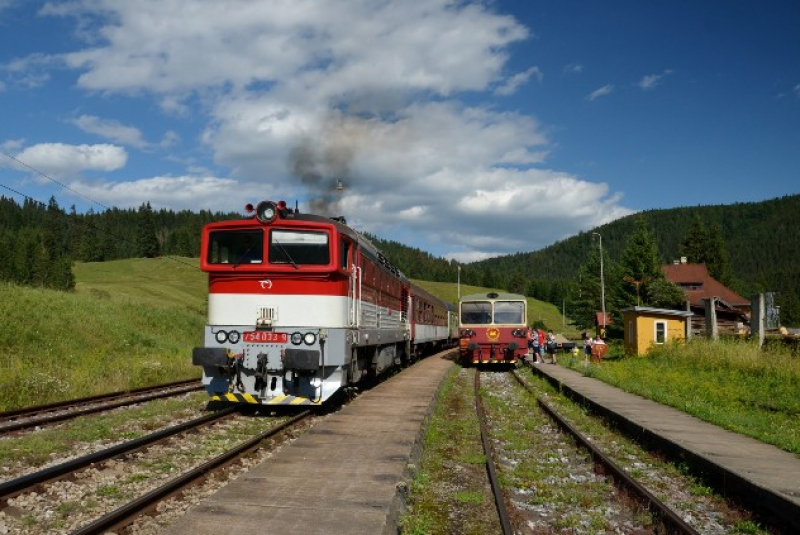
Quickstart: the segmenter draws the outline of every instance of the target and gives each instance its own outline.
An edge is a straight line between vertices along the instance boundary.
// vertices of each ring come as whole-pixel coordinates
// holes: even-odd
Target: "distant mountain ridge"
[[[760,291],[776,291],[783,322],[790,325],[800,324],[800,193],[759,202],[699,206],[649,210],[630,215],[532,252],[522,252],[462,265],[462,282],[523,292],[530,296],[560,305],[591,250],[599,246],[598,239],[591,234],[597,231],[602,237],[602,245],[612,261],[616,261],[624,249],[629,235],[634,231],[636,217],[643,217],[652,231],[664,264],[679,259],[681,244],[696,216],[708,227],[715,223],[719,224],[735,280],[731,287],[747,298]],[[399,267],[416,278],[455,282],[457,275],[457,264],[399,244],[375,238],[376,242]]]

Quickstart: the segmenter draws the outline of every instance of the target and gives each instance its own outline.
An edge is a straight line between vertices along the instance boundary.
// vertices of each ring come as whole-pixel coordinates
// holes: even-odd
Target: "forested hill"
[[[762,202],[652,210],[626,217],[559,242],[538,251],[520,253],[461,265],[461,282],[469,285],[504,288],[561,306],[576,293],[578,272],[599,244],[592,232],[600,232],[605,253],[611,263],[618,260],[636,226],[635,220],[641,216],[652,234],[662,262],[670,262],[683,254],[682,245],[698,223],[715,232],[715,239],[727,255],[732,276],[727,283],[747,298],[757,291],[776,291],[784,323],[800,325],[800,194]],[[0,196],[0,276],[0,280],[70,289],[74,282],[68,267],[71,261],[99,261],[135,257],[163,255],[198,256],[201,226],[211,221],[243,217],[240,214],[154,210],[146,203],[137,210],[112,209],[99,213],[76,214],[74,210],[65,211],[52,199],[47,205],[27,200],[21,207],[11,199]],[[459,273],[457,264],[413,247],[368,236],[410,278],[440,282],[456,282]]]
[[[642,216],[653,234],[663,261],[668,263],[681,257],[680,244],[688,233],[695,219],[699,218],[708,229],[718,224],[737,284],[746,286],[741,291],[747,291],[749,286],[760,285],[766,288],[777,285],[783,277],[800,273],[800,195],[793,195],[757,203],[688,207],[644,211],[615,221],[556,243],[538,251],[488,259],[474,265],[506,273],[522,270],[531,278],[552,279],[567,279],[575,276],[591,248],[599,246],[598,239],[591,233],[596,232],[601,235],[603,248],[612,260],[617,259],[626,245],[627,239],[634,230],[636,217]]]
[[[708,229],[718,229],[724,250],[727,254],[732,275],[729,285],[747,298],[759,291],[777,291],[782,319],[789,324],[800,324],[800,195],[793,195],[761,202],[651,210],[628,216],[533,252],[524,252],[490,259],[462,266],[461,275],[462,282],[491,287],[502,287],[559,305],[572,297],[580,268],[600,245],[594,231],[601,235],[604,252],[612,262],[618,260],[636,226],[634,221],[641,216],[653,234],[662,262],[667,263],[677,259],[683,254],[681,245],[696,222],[700,221]],[[457,269],[453,262],[436,258],[420,250],[375,238],[376,242],[401,269],[415,278],[456,282]]]
[[[682,256],[681,244],[686,238],[694,222],[699,219],[707,228],[717,227],[729,259],[733,279],[730,285],[747,298],[757,291],[779,291],[778,301],[782,306],[782,318],[796,324],[800,321],[800,195],[792,195],[761,202],[651,210],[628,216],[554,244],[541,250],[490,259],[474,264],[478,267],[500,273],[524,273],[531,281],[545,281],[540,285],[544,288],[559,289],[558,281],[570,280],[576,277],[580,266],[585,263],[591,249],[599,247],[598,239],[592,232],[601,234],[603,248],[613,262],[619,258],[634,228],[636,218],[641,216],[651,231],[663,262],[668,263]],[[538,295],[551,301],[562,297]]]

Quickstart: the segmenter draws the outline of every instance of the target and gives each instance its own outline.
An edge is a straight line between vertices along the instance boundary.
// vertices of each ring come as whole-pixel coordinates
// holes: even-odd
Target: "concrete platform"
[[[722,493],[737,497],[746,505],[760,507],[763,513],[777,518],[795,532],[800,532],[800,458],[793,454],[751,438],[731,432],[680,411],[623,391],[607,384],[558,365],[539,364],[533,366],[534,372],[546,376],[612,419],[623,427],[644,432],[648,440],[660,448],[680,455],[701,472],[703,477]]]
[[[409,464],[417,462],[421,453],[421,432],[431,410],[434,397],[453,362],[441,354],[424,359],[401,373],[363,394],[340,411],[327,417],[307,433],[194,508],[165,532],[170,534],[269,533],[313,535],[397,533],[397,521],[405,500],[404,494],[410,479]]]

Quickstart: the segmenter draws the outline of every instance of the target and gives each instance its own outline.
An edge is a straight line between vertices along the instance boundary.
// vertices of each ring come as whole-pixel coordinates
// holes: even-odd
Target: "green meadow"
[[[70,293],[0,284],[0,346],[2,353],[0,360],[0,411],[9,409],[184,379],[199,378],[199,369],[191,365],[191,348],[201,343],[206,309],[206,275],[197,268],[197,259],[137,259],[75,265],[76,292]]]
[[[141,258],[95,263],[75,263],[76,291],[69,293],[0,283],[0,349],[0,411],[26,406],[151,385],[174,380],[199,378],[200,370],[191,365],[191,348],[201,343],[207,305],[207,275],[199,270],[197,258],[165,257],[152,259]],[[541,319],[556,329],[563,321],[555,306],[529,299],[530,320]],[[456,284],[414,281],[444,300],[456,303],[458,289]],[[489,289],[461,285],[462,294],[485,292]]]
[[[561,359],[561,363],[585,374],[625,390],[673,407],[732,431],[753,437],[800,456],[800,360],[789,348],[774,344],[761,349],[752,341],[722,339],[715,341],[695,337],[687,344],[669,344],[654,348],[645,356],[621,356],[621,351],[614,351],[615,356],[604,360],[602,365],[583,366],[583,357]]]

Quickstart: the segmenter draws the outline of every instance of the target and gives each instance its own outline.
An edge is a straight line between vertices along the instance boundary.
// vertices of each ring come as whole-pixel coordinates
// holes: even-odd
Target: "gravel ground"
[[[610,481],[595,472],[593,464],[587,453],[577,447],[569,436],[563,434],[535,404],[535,399],[522,389],[507,372],[481,374],[483,395],[494,449],[506,496],[514,510],[512,515],[517,533],[651,533],[647,523],[648,517],[621,495]]]
[[[280,418],[237,416],[192,432],[178,435],[165,443],[106,462],[75,474],[72,478],[45,485],[42,489],[15,497],[0,512],[0,534],[35,534],[69,533],[120,506],[126,502],[148,492],[183,473],[218,455],[227,449],[285,420]],[[259,450],[257,454],[228,469],[224,475],[210,477],[206,483],[191,489],[183,499],[167,502],[158,508],[164,514],[143,519],[136,526],[136,533],[156,533],[177,516],[235,476],[270,454],[275,449],[268,445]],[[116,443],[111,441],[78,444],[67,454],[53,459],[48,465],[61,463],[67,459],[102,449]],[[165,418],[170,426],[201,415],[201,408],[195,411],[189,410],[177,417]],[[19,464],[3,472],[13,478],[33,470]],[[125,424],[125,431],[136,431],[140,421],[132,420]],[[146,432],[152,432],[156,422],[148,419]]]
[[[555,393],[542,381],[531,376],[527,370],[519,369],[519,373],[538,395],[545,396],[547,402],[617,463],[699,532],[712,535],[739,532],[739,528],[749,517],[703,487],[692,478],[684,475],[677,467],[654,456],[624,436],[610,429],[569,400]],[[582,502],[585,498],[586,484],[593,476],[582,473],[574,461],[584,464],[583,455],[574,456],[570,447],[552,449],[547,443],[543,448],[545,462],[567,471],[569,479],[567,487],[578,481],[576,507],[565,514],[582,519],[571,533],[649,533],[647,512],[631,509],[632,518],[626,518],[619,503],[626,503],[626,499],[613,490],[617,504],[611,503],[596,511],[608,522],[605,531],[595,529],[590,519],[597,517],[585,513],[590,510]],[[487,395],[497,397],[508,403],[508,410],[494,417],[493,427],[503,429],[516,424],[508,421],[519,417],[519,411],[530,416],[539,409],[532,402],[534,397],[521,388],[510,374],[483,374]],[[526,524],[535,531],[545,518],[553,519],[553,513],[563,516],[566,511],[559,511],[550,503],[530,503],[530,489],[522,482],[508,489],[514,503],[533,513]],[[511,467],[516,460],[536,453],[515,450],[506,452],[502,438],[496,447],[503,452],[502,465]],[[556,432],[552,423],[538,426],[538,431],[547,437]]]

